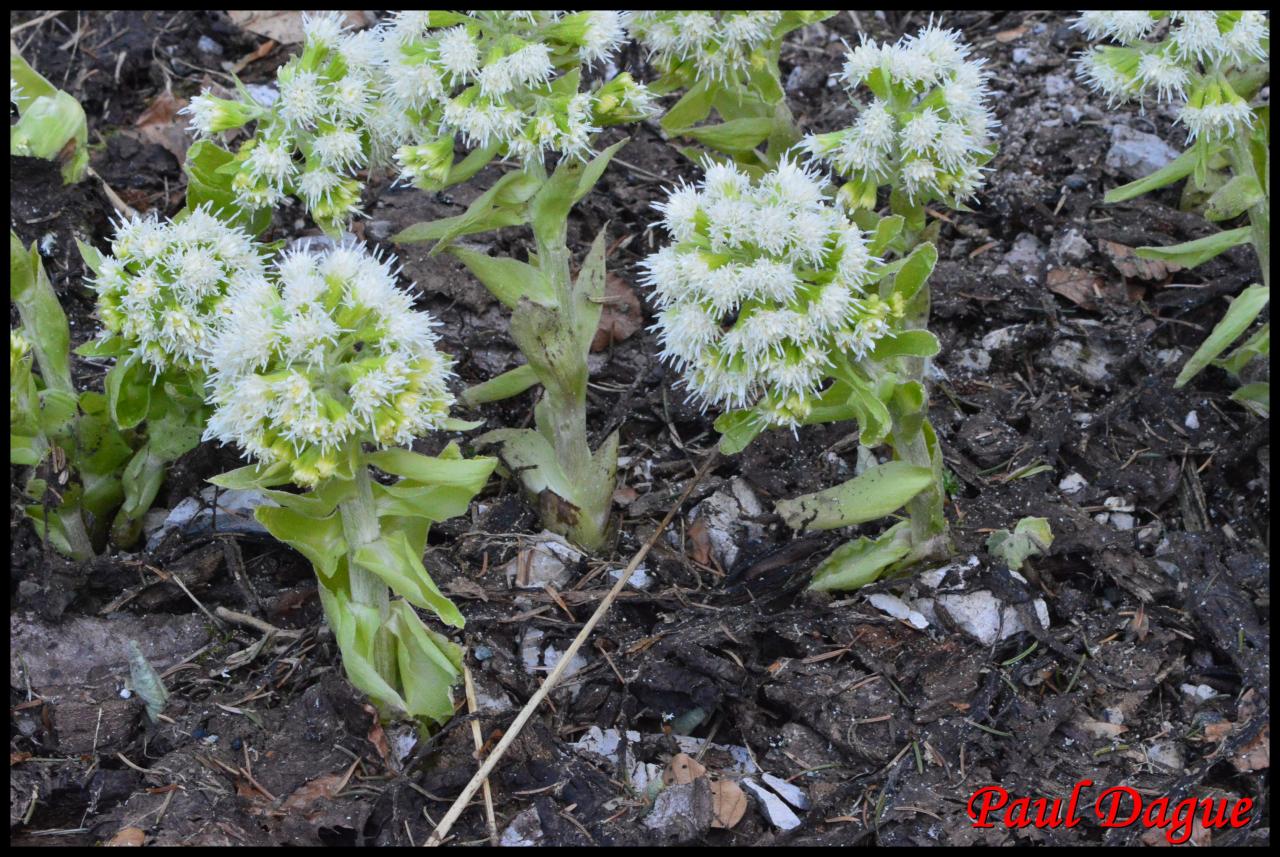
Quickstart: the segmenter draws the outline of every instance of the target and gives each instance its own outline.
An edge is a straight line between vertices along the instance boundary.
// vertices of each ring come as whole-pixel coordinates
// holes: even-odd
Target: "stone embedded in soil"
[[[670,786],[660,792],[654,802],[653,807],[643,822],[646,827],[662,832],[666,838],[674,842],[688,842],[704,836],[710,828],[713,817],[713,803],[709,780],[703,776],[688,783]]]
[[[734,477],[727,486],[721,488],[700,503],[689,517],[692,522],[701,519],[705,521],[712,554],[723,570],[731,569],[739,555],[739,547],[745,542],[759,539],[764,535],[762,526],[746,519],[762,515],[764,508],[747,482],[739,477]]]
[[[1088,259],[1092,252],[1092,246],[1078,229],[1072,228],[1056,234],[1050,244],[1049,252],[1061,262],[1078,264]]]
[[[810,808],[810,801],[804,790],[781,778],[769,773],[762,773],[762,780],[775,792],[796,809],[806,810]]]
[[[783,830],[791,830],[801,825],[801,820],[786,804],[781,798],[768,789],[751,779],[746,779],[740,784],[755,797],[763,814],[770,824]]]
[[[905,622],[918,630],[922,630],[930,625],[927,618],[898,597],[889,593],[874,593],[868,596],[868,600],[873,606],[892,617]]]
[[[570,565],[577,565],[583,557],[583,553],[559,536],[546,530],[532,537],[532,542],[521,548],[515,557],[502,567],[509,585],[524,589],[542,589],[547,583],[558,588],[564,586],[571,577]]]
[[[1066,494],[1075,494],[1084,488],[1089,484],[1082,475],[1076,472],[1072,472],[1062,479],[1059,483],[1059,490]]]
[[[154,517],[149,525],[144,518],[144,530],[147,534],[146,550],[154,552],[171,532],[178,529],[186,536],[198,535],[216,528],[217,532],[269,535],[266,529],[254,516],[254,510],[261,506],[278,506],[256,489],[223,489],[208,485],[198,496],[185,499],[172,509],[156,527]]]
[[[957,563],[922,573],[918,579],[926,588],[935,590],[932,597],[917,598],[914,607],[932,621],[936,621],[935,610],[942,609],[954,625],[985,645],[990,645],[1028,629],[1014,605],[1002,603],[991,591],[985,589],[963,592],[936,590]],[[1032,607],[1042,628],[1048,629],[1050,621],[1047,605],[1041,597],[1032,600]],[[961,569],[964,578],[964,572],[978,567],[977,557],[971,557]],[[1010,571],[1011,575],[1022,582],[1027,582],[1017,571]],[[963,579],[955,589],[961,589],[966,585]]]
[[[1125,178],[1134,180],[1146,177],[1167,165],[1179,155],[1178,151],[1156,135],[1135,130],[1125,125],[1117,124],[1111,128],[1112,143],[1105,157],[1105,164],[1107,168]]]
[[[505,847],[529,847],[538,845],[542,842],[544,835],[536,808],[531,807],[517,814],[503,832],[498,845]]]

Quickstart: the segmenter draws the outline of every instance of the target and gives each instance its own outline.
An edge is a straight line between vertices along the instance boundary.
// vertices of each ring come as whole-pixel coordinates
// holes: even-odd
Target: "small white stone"
[[[1216,691],[1211,687],[1203,684],[1195,685],[1185,683],[1179,688],[1185,693],[1192,697],[1196,701],[1201,702],[1209,700],[1218,695]]]
[[[893,618],[904,621],[918,630],[922,630],[929,625],[928,619],[901,599],[889,593],[875,593],[868,596],[868,601],[875,607]]]
[[[1132,514],[1121,512],[1117,512],[1110,515],[1110,522],[1112,526],[1121,531],[1128,531],[1133,529],[1135,525],[1135,519]]]
[[[1185,427],[1193,431],[1199,429],[1200,425],[1197,412],[1194,410],[1190,410],[1187,414],[1184,421]]]
[[[1133,503],[1120,496],[1113,496],[1105,499],[1103,504],[1106,509],[1113,512],[1130,512],[1134,511],[1135,507]]]
[[[770,773],[763,773],[762,778],[769,787],[790,804],[797,809],[806,810],[810,808],[810,802],[804,790],[785,780]]]
[[[742,781],[741,785],[755,797],[759,803],[761,810],[770,824],[783,830],[790,830],[800,826],[801,820],[780,798],[771,791],[753,780],[747,779]]]
[[[1073,494],[1078,492],[1089,484],[1080,473],[1072,472],[1062,479],[1059,484],[1059,489],[1065,494]]]

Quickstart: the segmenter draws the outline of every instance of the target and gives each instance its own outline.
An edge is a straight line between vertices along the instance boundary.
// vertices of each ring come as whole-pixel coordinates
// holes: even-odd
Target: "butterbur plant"
[[[41,263],[36,247],[25,248],[11,231],[11,299],[20,312],[21,328],[10,332],[10,464],[30,469],[22,491],[31,502],[22,507],[41,537],[62,554],[74,560],[89,560],[105,544],[107,527],[123,498],[120,470],[133,453],[127,439],[112,425],[103,395],[93,391],[76,394],[71,374],[69,325]]]
[[[69,184],[81,180],[87,172],[89,163],[87,119],[82,108],[73,96],[58,89],[36,71],[18,54],[11,50],[10,79],[11,104],[17,107],[20,119],[10,127],[11,154],[59,162],[64,183]]]
[[[586,90],[580,89],[581,62],[604,58],[620,38],[616,13],[594,12],[574,15],[485,13],[441,18],[403,12],[384,37],[395,58],[388,60],[390,77],[450,81],[446,101],[418,112],[434,118],[424,124],[443,133],[441,173],[425,173],[416,153],[398,154],[406,176],[426,190],[461,179],[502,153],[519,158],[521,167],[504,174],[461,215],[408,227],[392,239],[400,243],[432,241],[461,260],[498,300],[513,311],[510,332],[528,363],[469,390],[465,400],[472,405],[514,396],[540,383],[544,391],[534,410],[535,429],[497,429],[477,439],[480,444],[500,444],[501,455],[538,506],[544,525],[592,551],[605,545],[615,483],[618,437],[615,431],[592,451],[586,422],[587,356],[601,316],[605,285],[604,232],[599,233],[575,277],[567,241],[568,216],[573,206],[591,191],[622,141],[597,154],[591,147],[600,128],[634,121],[650,113],[650,94],[624,74]],[[465,236],[521,224],[531,225],[535,245],[526,262],[491,256],[456,240]],[[473,45],[479,57],[472,71],[449,73],[444,58],[464,53],[463,44]],[[475,147],[460,163],[452,164],[454,142]]]
[[[237,98],[223,99],[204,92],[181,111],[189,116],[190,128],[201,140],[189,152],[187,167],[193,191],[188,201],[211,201],[251,222],[258,211],[267,213],[288,198],[299,199],[319,227],[336,236],[358,212],[363,185],[358,171],[389,163],[390,154],[406,134],[406,119],[383,94],[384,83],[376,35],[372,32],[346,32],[339,12],[305,17],[303,50],[277,71],[278,98],[270,107],[262,105],[237,82]],[[218,134],[254,124],[254,132],[232,153],[211,142]],[[255,232],[267,225],[259,220]]]
[[[832,11],[707,10],[685,11],[665,10],[632,12],[627,22],[628,29],[648,52],[649,60],[660,76],[649,85],[657,95],[686,90],[661,119],[662,128],[670,135],[688,138],[728,156],[755,174],[778,164],[780,156],[801,138],[785,98],[778,63],[782,40],[790,32],[834,15]],[[681,150],[694,161],[702,159],[696,148]],[[714,111],[721,122],[701,125]],[[763,143],[765,151],[756,151]]]
[[[1106,202],[1118,203],[1187,179],[1184,205],[1203,199],[1203,214],[1212,222],[1233,221],[1244,215],[1248,224],[1173,246],[1136,248],[1137,255],[1194,268],[1237,245],[1251,243],[1258,259],[1263,282],[1246,288],[1180,372],[1174,386],[1181,387],[1211,363],[1238,377],[1254,357],[1269,355],[1269,322],[1228,355],[1221,355],[1251,327],[1269,301],[1269,105],[1252,103],[1269,80],[1269,25],[1262,11],[1084,11],[1074,25],[1093,39],[1111,43],[1095,46],[1079,59],[1078,73],[1113,104],[1148,99],[1176,105],[1178,123],[1186,129],[1188,148],[1170,164],[1146,177],[1108,192]],[[1238,388],[1231,397],[1263,416],[1269,415],[1269,383],[1253,381]]]
[[[925,228],[926,205],[938,201],[962,211],[984,182],[983,168],[997,153],[993,133],[997,124],[989,110],[984,60],[970,58],[970,48],[961,41],[959,32],[930,26],[892,45],[865,39],[847,55],[840,77],[857,106],[857,118],[850,128],[805,137],[802,148],[847,180],[840,189],[840,200],[852,211],[877,209],[879,191],[888,185],[890,210],[905,218],[905,236],[917,241]]]
[[[628,123],[652,113],[650,93],[624,72],[596,89],[580,90],[580,66],[608,60],[626,38],[620,12],[599,10],[571,14],[553,11],[507,12],[399,12],[379,33],[389,101],[406,121],[406,142],[394,154],[403,179],[424,190],[437,190],[468,179],[495,158],[510,157],[525,165],[542,164],[551,152],[582,161],[590,158],[593,138],[604,126]],[[459,162],[454,157],[458,142],[470,152]]]
[[[227,488],[259,488],[279,506],[258,508],[254,514],[274,536],[299,550],[315,567],[324,611],[339,645],[348,677],[387,713],[442,723],[453,715],[450,687],[461,672],[461,649],[425,624],[413,608],[427,610],[447,626],[462,627],[464,617],[433,583],[422,562],[430,524],[464,513],[472,497],[482,489],[497,462],[491,458],[464,459],[452,444],[434,458],[402,448],[437,429],[461,427],[449,418],[451,360],[436,349],[435,322],[427,313],[413,310],[410,294],[396,286],[393,264],[348,244],[318,256],[296,253],[281,256],[266,276],[233,291],[227,301],[226,320],[210,349],[209,401],[214,408],[205,436],[239,446],[255,463],[211,480]],[[374,479],[374,469],[399,478],[390,485]],[[306,490],[299,494],[275,489],[290,482]]]
[[[821,589],[852,588],[869,582],[893,566],[910,564],[946,552],[946,524],[942,512],[941,461],[936,438],[926,419],[926,397],[918,364],[939,350],[935,336],[912,325],[927,313],[927,278],[937,257],[932,244],[922,244],[905,259],[887,264],[879,259],[904,226],[901,216],[886,217],[867,233],[826,196],[826,181],[816,172],[787,161],[755,181],[734,165],[707,163],[704,178],[695,186],[681,186],[657,206],[673,242],[643,261],[644,276],[660,309],[655,325],[666,361],[679,371],[694,400],[731,409],[716,420],[722,451],[735,454],[766,428],[856,420],[862,445],[891,444],[895,460],[872,468],[842,486],[778,503],[778,511],[794,529],[829,529],[874,521],[907,506],[909,518],[872,539],[864,538],[840,548],[819,566],[812,585]]]
[[[208,354],[218,327],[226,313],[226,294],[261,282],[264,275],[263,248],[240,229],[224,224],[205,204],[178,220],[162,220],[156,214],[120,220],[107,256],[82,243],[81,252],[93,275],[86,283],[97,295],[96,312],[102,326],[99,336],[76,351],[83,356],[115,359],[104,381],[108,413],[120,429],[145,431],[146,441],[134,454],[123,474],[125,500],[112,527],[112,538],[119,546],[128,546],[138,537],[142,519],[157,494],[169,465],[198,444],[210,411],[204,401]]]

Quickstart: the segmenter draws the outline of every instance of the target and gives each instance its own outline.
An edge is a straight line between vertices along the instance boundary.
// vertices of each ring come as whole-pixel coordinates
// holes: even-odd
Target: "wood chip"
[[[1245,772],[1269,769],[1269,735],[1270,727],[1269,722],[1249,744],[1244,747],[1231,760],[1233,765],[1238,771]]]

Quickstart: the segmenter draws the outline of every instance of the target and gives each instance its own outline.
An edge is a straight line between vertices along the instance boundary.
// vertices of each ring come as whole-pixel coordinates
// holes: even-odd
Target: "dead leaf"
[[[706,768],[692,757],[684,753],[678,753],[669,761],[663,774],[663,782],[666,786],[686,784],[706,775]]]
[[[1268,722],[1253,740],[1239,751],[1231,760],[1238,771],[1245,772],[1269,769],[1269,734],[1270,726]]]
[[[267,57],[279,44],[275,39],[268,39],[263,42],[254,50],[243,57],[232,66],[231,71],[234,74],[238,74],[251,64]]]
[[[286,45],[300,44],[304,39],[302,22],[303,12],[295,10],[235,10],[226,12],[233,22],[244,29]],[[343,11],[345,25],[358,29],[368,26],[372,23],[366,12],[360,11]]]
[[[640,302],[631,286],[619,276],[608,274],[606,282],[606,291],[600,320],[591,345],[591,351],[596,352],[602,351],[613,344],[621,342],[633,335],[643,325],[643,310]]]
[[[377,710],[372,705],[364,704],[361,708],[372,717],[372,725],[366,738],[377,750],[388,770],[393,770],[394,768],[387,738],[380,724],[380,720]]]
[[[711,823],[712,828],[728,829],[734,827],[743,817],[748,804],[744,792],[738,784],[731,780],[718,780],[711,783],[713,817]]]
[[[1122,724],[1114,724],[1103,721],[1089,720],[1077,721],[1078,726],[1093,737],[1110,740],[1117,738],[1127,730]]]
[[[998,32],[995,36],[996,41],[1003,44],[1007,44],[1016,40],[1027,33],[1030,29],[1029,25],[1024,24],[1018,27]]]
[[[31,752],[21,751],[11,752],[10,765],[15,766],[32,758]]]
[[[1046,284],[1050,291],[1067,299],[1084,309],[1091,311],[1097,309],[1097,300],[1102,294],[1104,281],[1099,275],[1087,270],[1069,267],[1052,269],[1047,273]]]
[[[687,537],[692,546],[691,557],[695,563],[705,566],[711,566],[711,551],[712,547],[709,535],[709,531],[704,519],[699,518],[687,529]]]
[[[1118,271],[1124,276],[1157,281],[1166,279],[1169,274],[1182,270],[1181,266],[1171,262],[1151,259],[1144,259],[1135,255],[1134,248],[1115,242],[1099,239],[1099,248],[1112,262]]]
[[[1204,728],[1204,736],[1205,740],[1216,743],[1220,742],[1232,733],[1235,724],[1228,721],[1221,721],[1214,723],[1206,724]]]
[[[287,797],[282,805],[282,810],[297,812],[304,812],[317,802],[332,800],[345,785],[348,778],[343,774],[326,774],[306,782]]]
[[[135,827],[125,827],[118,831],[106,844],[111,847],[139,847],[143,845],[146,837],[145,833],[142,829]]]
[[[459,577],[445,583],[443,588],[452,596],[488,602],[489,598],[488,592],[481,586],[472,580]]]
[[[187,149],[191,142],[185,129],[177,114],[189,102],[175,96],[167,90],[158,94],[134,122],[134,129],[129,129],[128,134],[145,143],[157,144],[169,151],[181,163],[185,161]]]
[[[624,508],[629,507],[639,496],[639,492],[632,487],[623,485],[618,487],[614,492],[612,498],[614,504]]]

